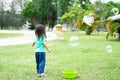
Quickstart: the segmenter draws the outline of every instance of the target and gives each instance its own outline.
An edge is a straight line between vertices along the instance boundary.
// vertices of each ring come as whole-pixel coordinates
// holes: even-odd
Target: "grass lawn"
[[[13,37],[22,36],[24,34],[20,33],[0,33],[0,38],[4,38]]]
[[[120,41],[114,40],[106,40],[105,37],[106,34],[99,33],[88,35],[83,34],[85,33],[75,32],[64,32],[65,40],[61,41],[48,41],[49,48],[50,46],[52,50],[51,54],[47,52],[47,56],[46,69],[45,67],[46,73],[49,75],[46,77],[37,77],[36,72],[36,66],[35,62],[34,53],[35,48],[31,46],[31,44],[22,45],[12,46],[0,47],[0,79],[3,80],[68,80],[63,78],[62,71],[65,70],[70,69],[77,70],[77,78],[72,80],[120,80],[120,50],[119,44],[120,46]],[[69,41],[68,41],[71,36],[78,36],[79,38],[79,42],[78,40],[79,45],[76,47],[74,47],[70,46]],[[105,49],[107,45],[112,45],[113,49],[113,52],[111,53],[106,52],[106,50]]]

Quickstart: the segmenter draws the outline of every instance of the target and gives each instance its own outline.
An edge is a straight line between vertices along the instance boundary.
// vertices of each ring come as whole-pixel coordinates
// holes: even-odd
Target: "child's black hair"
[[[35,35],[37,35],[39,37],[43,35],[46,37],[46,35],[45,26],[40,24],[38,25],[36,25],[35,28]]]

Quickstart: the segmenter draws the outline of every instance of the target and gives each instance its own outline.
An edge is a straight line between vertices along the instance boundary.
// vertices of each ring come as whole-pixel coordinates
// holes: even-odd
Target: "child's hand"
[[[36,44],[34,43],[31,45],[34,46]]]
[[[48,52],[51,53],[51,49],[48,49]]]

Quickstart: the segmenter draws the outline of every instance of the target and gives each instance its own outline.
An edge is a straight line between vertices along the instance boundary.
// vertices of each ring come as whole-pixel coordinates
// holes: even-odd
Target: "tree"
[[[34,25],[38,24],[39,23],[39,19],[38,12],[39,5],[32,2],[27,2],[29,3],[26,3],[25,7],[22,12],[22,13],[24,17],[29,18],[33,21]]]
[[[41,24],[47,24],[47,20],[50,14],[52,13],[53,9],[52,0],[49,0],[49,2],[46,0],[33,0],[33,2],[29,2],[25,4],[25,7],[22,12],[23,16],[27,18],[31,19],[31,20],[33,23],[35,25],[40,23]]]
[[[56,23],[57,17],[57,11],[58,7],[57,9],[58,3],[57,4],[58,0],[48,0],[50,1],[46,0],[33,0],[33,2],[28,2],[25,6],[25,7],[22,12],[23,16],[25,16],[27,18],[31,19],[31,20],[34,24],[35,25],[39,23],[44,24],[48,24],[49,26],[49,27],[53,28]],[[60,10],[61,16],[63,14],[68,10],[69,0],[60,0],[61,5],[60,6]]]
[[[65,21],[70,24],[72,24],[69,26],[73,27],[73,24],[79,20],[82,19],[83,15],[84,17],[83,12],[85,14],[89,12],[87,11],[85,11],[82,7],[81,8],[79,3],[80,2],[76,1],[75,2],[74,1],[70,7],[69,6],[69,11],[67,12],[63,15],[62,14],[61,20]]]
[[[13,29],[18,29],[23,25],[25,21],[22,15],[21,16],[19,5],[20,7],[19,2],[20,1],[22,0],[19,0],[15,1],[17,0],[12,0],[12,2],[8,4],[5,0],[0,0],[0,25],[1,29],[6,29],[10,27]]]
[[[3,19],[4,15],[4,8],[5,6],[3,1],[1,0],[0,1],[0,25],[1,29],[3,29],[4,23],[4,17]]]

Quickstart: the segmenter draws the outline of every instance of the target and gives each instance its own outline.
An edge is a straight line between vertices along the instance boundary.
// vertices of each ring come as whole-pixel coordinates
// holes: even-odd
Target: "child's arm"
[[[43,42],[43,43],[48,52],[50,53],[51,51],[48,47],[45,39]]]

